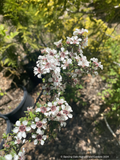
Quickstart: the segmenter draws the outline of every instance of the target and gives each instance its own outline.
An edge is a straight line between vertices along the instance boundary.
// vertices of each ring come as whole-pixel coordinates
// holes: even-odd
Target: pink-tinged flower
[[[46,48],[44,49],[42,49],[41,52],[43,54],[47,54]]]
[[[43,69],[42,71],[40,67],[36,68],[38,67],[34,67],[34,75],[37,75],[38,78],[41,78],[42,73],[43,75]]]
[[[59,112],[60,108],[59,106],[52,105],[51,107],[51,111],[49,111],[48,115],[50,115],[48,116],[52,118],[50,119],[52,119],[57,116],[55,115]]]
[[[66,56],[70,53],[69,52],[64,50],[66,49],[62,47],[60,53],[59,51],[60,58],[61,56],[61,61],[65,60],[64,59],[64,58],[68,58],[68,56]]]
[[[21,142],[21,144],[25,143],[26,140],[24,138],[23,140],[19,139],[16,135],[15,138],[17,139],[13,142],[16,144],[20,144]]]
[[[84,46],[85,48],[88,44],[88,37],[86,37],[81,44],[81,45],[84,50]]]
[[[27,107],[27,111],[32,111],[33,107]]]
[[[82,41],[82,39],[80,38],[77,37],[79,36],[73,36],[70,38],[71,37],[67,37],[67,42],[65,43],[70,44],[75,44],[79,45],[80,41]]]
[[[48,110],[49,109],[45,107],[41,107],[40,110],[42,113],[46,113]]]
[[[30,131],[31,129],[31,127],[27,126],[27,122],[28,123],[26,120],[22,122],[22,125],[19,120],[18,122],[17,120],[16,124],[17,128],[16,126],[13,130],[14,133],[17,133],[17,136],[19,139],[26,138],[26,131]]]
[[[67,66],[68,68],[69,64],[72,64],[72,61],[69,57],[68,59],[64,59],[63,62],[64,63],[60,66],[64,69],[66,69]]]
[[[60,48],[62,45],[62,39],[57,42],[54,42],[54,44],[58,47],[56,48]]]
[[[22,152],[21,150],[18,154],[20,160],[25,160],[25,150],[24,147]]]
[[[72,114],[70,114],[70,112],[74,112],[73,111],[69,105],[65,106],[66,105],[61,105],[62,111],[60,112],[70,118],[72,118]]]
[[[61,111],[59,111],[56,115],[54,119],[56,121],[61,121],[59,122],[63,121],[65,121],[69,118],[64,114],[63,115]]]
[[[54,49],[47,48],[47,53],[51,56],[52,56],[56,55],[57,51]]]
[[[11,146],[6,143],[2,145],[6,148],[9,148]]]
[[[81,59],[82,60],[78,61],[78,65],[84,67],[86,66],[89,67],[89,63],[91,62],[88,62],[86,56],[83,56],[82,52],[80,55],[81,55]]]
[[[98,62],[98,59],[93,57],[94,58],[89,59],[92,61],[93,61],[93,63],[95,64],[96,70],[98,66],[99,67],[102,69],[103,69],[103,65],[101,65],[101,62]]]
[[[56,98],[57,103],[60,105],[61,105],[65,102],[64,99],[62,99]]]
[[[44,131],[43,131],[39,129],[38,129],[36,133],[38,134],[34,134],[33,133],[32,138],[35,138],[34,143],[34,145],[37,145],[39,142],[42,146],[44,144],[44,140],[46,140],[47,136],[42,134],[44,134]]]
[[[88,30],[86,29],[81,28],[83,29],[76,29],[73,33],[74,36],[81,35],[85,32],[89,33],[88,32]]]
[[[83,53],[83,49],[82,51],[80,44],[79,47],[78,52],[79,54]]]
[[[51,109],[49,108],[51,107],[39,107],[41,108],[37,108],[36,111],[36,112],[40,112],[44,114]]]
[[[16,137],[15,144],[19,144],[22,143],[22,140]]]
[[[46,125],[47,119],[45,117],[41,122],[40,120],[37,116],[35,119],[35,122],[37,123],[32,122],[31,127],[31,128],[35,129],[37,126],[37,128],[41,128],[46,129]]]

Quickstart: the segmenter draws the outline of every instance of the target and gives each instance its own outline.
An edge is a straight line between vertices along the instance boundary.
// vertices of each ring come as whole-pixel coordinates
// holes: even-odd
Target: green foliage
[[[16,31],[8,33],[8,27],[7,29],[6,25],[1,24],[0,27],[0,65],[1,67],[7,69],[5,70],[9,70],[12,74],[17,74],[17,73],[14,68],[17,68],[18,67],[17,62],[18,59],[16,58],[18,58],[16,54],[15,55],[16,49],[16,45],[17,45],[15,41],[14,40],[15,36],[19,35],[18,34],[18,32]]]
[[[0,156],[0,160],[7,160],[5,158]]]

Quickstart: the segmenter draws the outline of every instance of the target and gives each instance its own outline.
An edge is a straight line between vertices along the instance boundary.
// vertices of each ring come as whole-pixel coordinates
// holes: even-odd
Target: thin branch
[[[6,97],[7,95],[12,101],[14,99],[10,94],[6,92],[2,89],[1,90],[5,95],[6,93]]]
[[[117,141],[120,146],[120,142],[117,137],[115,133],[114,133],[109,125],[105,116],[103,116],[105,122],[107,127],[112,134],[113,136]]]
[[[40,39],[42,43],[46,48],[47,46],[48,45],[44,43],[42,36],[40,36]]]
[[[41,96],[43,92],[43,88],[37,99],[36,100],[35,104],[34,104],[33,108],[35,108],[36,104],[39,100],[39,99]]]

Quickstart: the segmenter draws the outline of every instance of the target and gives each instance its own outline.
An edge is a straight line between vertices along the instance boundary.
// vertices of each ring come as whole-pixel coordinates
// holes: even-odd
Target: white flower
[[[70,38],[71,37],[67,37],[67,43],[70,44],[78,44],[78,46],[81,40],[82,42],[82,39],[80,38],[77,37],[79,36],[73,36]]]
[[[14,155],[14,160],[19,160],[19,156],[15,154]]]
[[[42,112],[44,114],[51,109],[50,108],[50,107],[45,108],[47,107],[39,107],[41,108],[37,108],[36,111],[37,112]]]
[[[81,55],[81,59],[82,60],[78,61],[78,65],[84,67],[86,66],[89,67],[89,63],[91,63],[87,61],[86,56],[83,56],[82,52],[80,55]]]
[[[35,117],[35,122],[38,122],[39,120],[39,118],[37,117]]]
[[[56,121],[61,121],[59,122],[64,121],[65,121],[69,118],[64,114],[61,113],[63,112],[59,112],[55,115],[57,116],[53,119]]]
[[[21,150],[18,154],[20,160],[25,160],[25,150],[24,147],[22,152]]]
[[[48,106],[51,107],[52,105],[52,103],[50,102],[48,102]]]
[[[38,78],[41,78],[41,74],[44,72],[39,68],[41,67],[36,68],[38,67],[34,67],[34,75],[37,75]]]
[[[94,58],[89,59],[92,61],[93,61],[93,62],[96,66],[95,70],[96,69],[98,68],[96,67],[101,67],[99,68],[103,69],[103,65],[101,65],[101,62],[98,62],[98,59],[93,57]]]
[[[36,125],[32,120],[31,124],[32,122],[31,127],[33,129],[37,128],[36,127]]]
[[[35,132],[39,134],[34,134],[33,133],[32,138],[35,138],[34,143],[34,145],[37,145],[39,142],[42,146],[44,144],[44,140],[46,140],[47,136],[46,135],[42,135],[45,133],[41,130],[39,129],[37,130],[39,131]]]
[[[5,160],[12,160],[12,155],[10,154],[6,154],[8,155],[5,155],[4,159],[5,157]]]
[[[54,44],[58,47],[60,47],[62,44],[62,39],[57,42],[54,42]]]
[[[89,32],[87,31],[89,30],[85,29],[81,28],[83,29],[77,29],[73,32],[73,36],[74,34],[75,36],[83,34],[85,32]]]
[[[61,113],[69,117],[69,118],[73,118],[71,117],[74,115],[70,114],[70,112],[74,112],[73,111],[69,105],[65,106],[66,105],[61,105],[62,109]]]
[[[13,130],[14,133],[18,133],[17,136],[20,140],[21,139],[23,138],[21,137],[26,138],[26,131],[30,131],[31,129],[31,127],[25,125],[29,124],[28,123],[26,120],[22,122],[22,125],[19,120],[18,122],[17,120],[16,125],[17,126],[19,127],[15,127]]]

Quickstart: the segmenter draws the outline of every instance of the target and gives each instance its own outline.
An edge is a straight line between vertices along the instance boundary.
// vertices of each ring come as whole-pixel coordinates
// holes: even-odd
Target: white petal
[[[22,132],[22,137],[25,138],[26,138],[26,133],[24,132]]]
[[[41,139],[41,145],[45,144],[44,143],[43,139],[42,141]]]
[[[17,133],[19,130],[18,126],[17,128],[16,126],[13,130],[14,133]]]
[[[48,106],[51,107],[52,105],[52,103],[50,102],[48,102]]]
[[[37,145],[38,141],[37,139],[35,140],[34,141],[34,145]]]
[[[23,143],[25,143],[25,141],[27,140],[23,139]]]
[[[42,123],[46,123],[47,121],[47,119],[45,117],[42,121]]]
[[[38,122],[39,120],[39,118],[37,116],[35,119],[35,122]]]
[[[42,137],[45,141],[47,137],[48,136],[44,135]]]
[[[21,141],[22,136],[22,132],[19,132],[17,135],[17,136]]]
[[[61,127],[65,126],[64,127],[66,126],[66,122],[62,122],[60,123]]]
[[[61,105],[61,107],[64,111],[65,108],[65,105]]]
[[[26,127],[26,131],[30,131],[31,129],[31,127]]]
[[[43,125],[42,128],[45,129],[47,128],[46,125]]]
[[[26,126],[28,122],[28,120],[27,122],[26,120],[21,123]]]
[[[22,125],[21,124],[20,121],[17,121],[16,124],[18,126]]]
[[[34,134],[33,133],[32,138],[36,138],[36,136],[38,135]]]
[[[57,104],[57,102],[52,103],[56,106]]]
[[[68,114],[68,117],[71,118],[74,116],[72,114]]]
[[[36,112],[40,112],[40,108],[38,108],[37,107]]]
[[[36,124],[32,124],[31,127],[31,128],[35,129],[36,128]]]
[[[41,135],[45,134],[44,133],[44,131],[39,129],[39,127],[36,132],[37,133]]]
[[[12,160],[12,156],[13,155],[9,154],[5,156],[5,160]]]
[[[49,116],[49,113],[44,113],[45,116]]]
[[[47,111],[51,110],[51,108],[49,107],[47,107]]]
[[[14,156],[14,160],[18,160],[19,159],[18,155],[15,154]]]
[[[17,154],[21,157],[23,153],[21,151]]]

